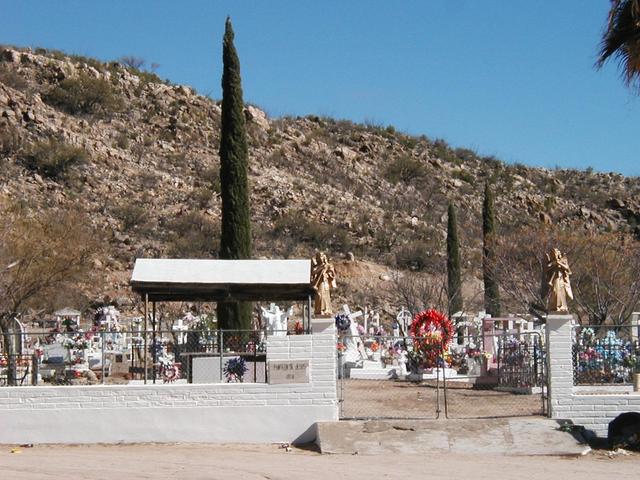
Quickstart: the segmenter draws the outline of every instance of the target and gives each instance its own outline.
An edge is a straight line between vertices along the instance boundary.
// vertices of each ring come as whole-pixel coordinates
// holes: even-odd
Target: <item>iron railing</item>
[[[271,335],[284,336],[289,332],[269,332],[258,330],[110,331],[100,331],[93,329],[88,331],[30,331],[26,333],[0,333],[0,386],[43,385],[56,385],[174,383],[188,383],[267,382],[266,356],[267,352],[267,337]]]
[[[640,372],[640,342],[632,337],[627,327],[593,326],[575,326],[573,332],[573,376],[575,385],[632,384],[632,374]]]

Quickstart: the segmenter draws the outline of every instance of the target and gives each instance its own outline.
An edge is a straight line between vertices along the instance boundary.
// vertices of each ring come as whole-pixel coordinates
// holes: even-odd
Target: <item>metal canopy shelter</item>
[[[311,260],[215,260],[193,259],[136,259],[130,283],[134,292],[138,293],[150,301],[259,301],[263,300],[282,301],[295,301],[306,300],[315,293],[311,283]]]
[[[245,301],[307,301],[307,315],[305,329],[309,332],[311,325],[311,299],[315,292],[311,284],[311,260],[219,260],[197,259],[136,259],[130,283],[133,291],[141,295],[144,300],[144,351],[147,352],[147,323],[149,302],[152,302],[152,311],[153,341],[155,345],[156,321],[156,302],[175,301],[196,302]],[[144,354],[144,381],[147,382],[147,355]],[[155,348],[154,350],[154,370],[155,368]],[[155,373],[152,380],[155,384]]]

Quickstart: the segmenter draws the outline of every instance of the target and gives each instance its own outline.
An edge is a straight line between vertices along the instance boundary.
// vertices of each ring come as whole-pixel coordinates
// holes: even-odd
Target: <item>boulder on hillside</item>
[[[270,127],[266,114],[266,113],[257,108],[250,105],[245,108],[245,116],[248,122],[252,122],[254,123],[263,130],[267,131]]]

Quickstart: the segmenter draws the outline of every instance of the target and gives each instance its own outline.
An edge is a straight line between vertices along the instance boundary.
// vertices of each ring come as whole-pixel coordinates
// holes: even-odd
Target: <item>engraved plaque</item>
[[[309,383],[309,360],[270,360],[268,362],[269,384],[284,384],[305,383]]]

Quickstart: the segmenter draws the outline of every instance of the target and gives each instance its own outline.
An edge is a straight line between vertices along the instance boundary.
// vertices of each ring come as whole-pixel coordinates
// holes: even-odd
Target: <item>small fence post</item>
[[[38,383],[39,370],[38,355],[34,353],[31,358],[32,364],[32,382],[31,382],[33,386],[36,386]]]
[[[106,370],[105,359],[105,332],[103,331],[99,333],[101,333],[101,370],[102,368],[101,382],[104,386],[105,382],[105,374]]]
[[[223,353],[224,347],[223,349],[224,343],[223,330],[219,329],[218,331],[219,337],[219,343],[218,341],[219,347],[220,360],[219,371],[220,379],[220,383],[223,383],[223,369],[224,357]]]

